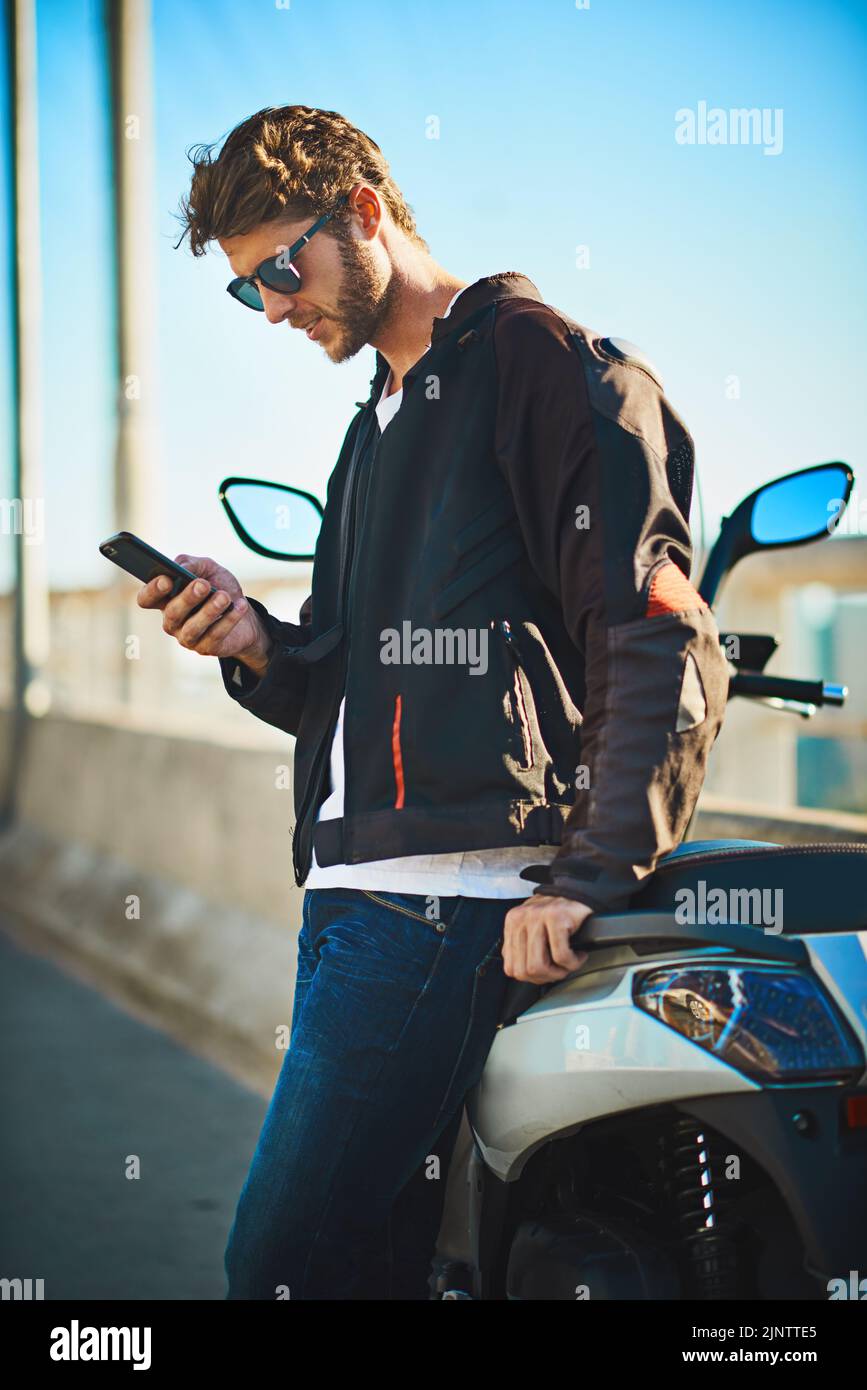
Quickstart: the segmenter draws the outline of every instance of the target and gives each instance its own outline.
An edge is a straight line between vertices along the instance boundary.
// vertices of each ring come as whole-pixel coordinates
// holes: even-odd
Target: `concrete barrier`
[[[235,744],[47,715],[29,725],[17,823],[0,837],[0,906],[17,925],[21,944],[49,955],[264,1094],[269,1093],[282,1058],[275,1031],[290,1024],[297,936],[303,895],[293,881],[290,847],[292,817],[291,740],[274,731],[273,747],[248,746],[241,731]]]

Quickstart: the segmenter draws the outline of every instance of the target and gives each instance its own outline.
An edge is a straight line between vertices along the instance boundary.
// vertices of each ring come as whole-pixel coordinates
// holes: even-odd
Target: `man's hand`
[[[176,597],[168,599],[173,581],[159,576],[143,586],[136,595],[139,607],[160,609],[163,614],[163,629],[184,647],[202,654],[217,657],[236,657],[260,677],[264,674],[273,642],[256,613],[247,602],[236,578],[227,570],[208,557],[194,557],[179,553],[174,559],[201,578],[188,584]],[[208,591],[211,585],[217,590],[198,611],[190,616],[191,611]],[[226,614],[230,601],[234,607]]]
[[[569,939],[592,913],[592,909],[571,899],[535,894],[506,914],[503,951],[504,973],[516,979],[541,984],[557,982],[579,969],[587,959],[587,952],[575,952],[570,948]]]

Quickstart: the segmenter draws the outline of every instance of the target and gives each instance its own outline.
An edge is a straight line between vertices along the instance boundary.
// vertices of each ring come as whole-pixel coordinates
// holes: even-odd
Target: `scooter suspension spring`
[[[668,1178],[674,1201],[682,1248],[686,1259],[686,1274],[690,1287],[687,1294],[707,1301],[736,1297],[738,1270],[737,1249],[726,1224],[725,1201],[720,1201],[719,1193],[724,1177],[724,1158],[707,1132],[690,1119],[683,1117],[673,1121],[669,1138]]]

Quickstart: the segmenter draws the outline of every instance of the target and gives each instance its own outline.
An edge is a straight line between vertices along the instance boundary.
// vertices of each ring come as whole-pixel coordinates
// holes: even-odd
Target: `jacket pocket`
[[[512,674],[507,694],[509,716],[516,738],[516,760],[522,770],[530,770],[534,765],[534,745],[532,725],[528,711],[528,701],[532,703],[535,715],[535,706],[530,685],[521,655],[514,640],[508,620],[496,620],[494,626],[508,653]]]
[[[510,523],[517,524],[517,516],[513,499],[509,492],[505,492],[479,515],[459,530],[454,537],[454,547],[459,554],[465,554],[498,530]]]
[[[523,672],[525,697],[537,764],[544,765],[545,795],[549,801],[572,805],[577,787],[575,781],[580,761],[582,717],[539,628],[531,621],[522,622],[514,629],[504,619],[497,624],[514,661]]]
[[[435,618],[440,619],[445,617],[472,595],[508,567],[522,560],[525,556],[525,548],[521,536],[511,531],[497,540],[488,550],[440,591],[434,600],[433,609]]]

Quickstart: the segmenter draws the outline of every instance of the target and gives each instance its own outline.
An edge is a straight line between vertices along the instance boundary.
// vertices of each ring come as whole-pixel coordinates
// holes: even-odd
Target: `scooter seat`
[[[783,935],[867,930],[867,843],[787,845],[745,840],[689,841],[658,861],[655,873],[630,902],[630,909],[673,911],[685,901],[681,891],[740,890],[781,890],[781,918]]]

